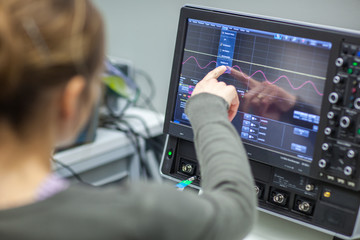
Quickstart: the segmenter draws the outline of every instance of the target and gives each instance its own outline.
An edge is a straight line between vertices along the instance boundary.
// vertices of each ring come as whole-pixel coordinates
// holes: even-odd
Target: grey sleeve
[[[212,202],[217,212],[217,216],[214,220],[214,235],[218,237],[213,239],[220,239],[224,232],[220,229],[225,228],[230,238],[235,236],[244,237],[250,230],[255,219],[257,202],[254,191],[254,183],[246,153],[241,140],[237,132],[228,119],[227,109],[228,105],[225,100],[212,94],[203,93],[193,97],[187,102],[186,113],[190,120],[194,133],[194,139],[198,161],[200,162],[202,179],[202,186],[204,193],[203,197]]]
[[[251,229],[256,217],[256,200],[254,188],[254,181],[250,169],[247,157],[238,134],[227,118],[227,103],[221,98],[214,95],[202,93],[193,97],[187,103],[186,112],[191,122],[194,132],[196,150],[201,169],[203,194],[199,196],[191,192],[179,192],[172,188],[146,185],[146,192],[153,192],[142,199],[144,209],[141,210],[144,225],[150,221],[158,223],[156,225],[152,224],[151,230],[147,236],[153,239],[169,239],[176,240],[193,239],[204,240],[219,239],[223,240],[232,239],[241,239],[247,235]],[[144,214],[149,212],[153,214]]]

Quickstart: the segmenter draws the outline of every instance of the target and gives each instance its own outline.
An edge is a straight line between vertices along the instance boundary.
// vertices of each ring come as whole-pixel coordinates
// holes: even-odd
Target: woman
[[[102,70],[104,37],[102,20],[98,12],[88,0],[1,0],[0,5],[0,191],[0,239],[186,239],[240,239],[248,233],[254,220],[256,203],[251,173],[241,141],[229,121],[235,116],[239,103],[235,89],[215,79],[227,70],[224,66],[213,70],[196,87],[186,109],[194,130],[197,153],[202,169],[202,181],[204,194],[200,197],[192,193],[176,191],[173,187],[150,184],[141,184],[118,188],[96,189],[78,184],[71,185],[65,180],[52,175],[50,158],[54,147],[70,143],[84,124],[97,97],[100,84],[99,75]]]

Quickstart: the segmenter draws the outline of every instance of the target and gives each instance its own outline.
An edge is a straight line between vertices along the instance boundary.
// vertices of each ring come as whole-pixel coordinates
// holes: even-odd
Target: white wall
[[[159,111],[164,112],[166,107],[167,95],[172,63],[172,59],[174,48],[180,7],[187,3],[214,7],[258,14],[328,25],[359,30],[360,30],[360,0],[251,0],[163,0],[133,0],[129,1],[111,0],[94,0],[95,4],[99,7],[105,18],[107,30],[108,54],[132,60],[137,67],[142,69],[149,73],[154,80],[157,88],[157,94],[153,102]]]

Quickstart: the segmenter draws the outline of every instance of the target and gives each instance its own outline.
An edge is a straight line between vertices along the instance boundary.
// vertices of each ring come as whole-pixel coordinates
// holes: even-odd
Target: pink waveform
[[[317,94],[321,96],[323,96],[323,93],[320,92],[312,81],[307,81],[301,84],[300,86],[296,87],[292,84],[290,80],[286,75],[282,75],[272,82],[268,80],[264,72],[260,70],[255,71],[254,73],[249,76],[246,76],[238,65],[234,65],[233,68],[238,68],[241,73],[243,74],[244,78],[248,79],[253,77],[255,74],[259,73],[264,77],[265,81],[269,83],[270,84],[274,84],[278,81],[283,78],[286,79],[292,89],[297,90],[298,90],[305,86],[304,85],[308,84],[312,85],[312,86]],[[191,59],[195,60],[196,63],[200,69],[204,69],[208,67],[210,64],[215,63],[216,63],[216,61],[212,61],[203,67],[199,64],[198,60],[193,56],[190,56],[189,58],[185,60],[182,64],[184,64]]]
[[[202,68],[198,61],[194,56],[190,56],[189,58],[185,60],[182,64],[184,64],[191,59],[194,59],[200,69],[204,69],[208,67],[210,64],[215,63],[216,63],[216,61],[212,61],[208,63],[208,64],[203,67]]]

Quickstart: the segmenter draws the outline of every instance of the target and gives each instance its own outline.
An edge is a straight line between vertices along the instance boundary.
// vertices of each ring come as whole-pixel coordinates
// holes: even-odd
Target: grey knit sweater
[[[256,217],[256,200],[253,186],[253,180],[246,155],[240,139],[236,131],[227,119],[226,103],[222,98],[209,94],[203,93],[193,97],[187,102],[186,112],[191,121],[195,136],[194,140],[198,159],[201,165],[203,194],[199,196],[191,192],[180,192],[175,190],[174,186],[142,183],[110,188],[92,188],[78,184],[70,186],[67,190],[61,192],[43,201],[17,208],[0,211],[0,239],[8,240],[13,239],[32,239],[36,240],[49,239],[84,239],[89,240],[132,239],[162,239],[181,240],[242,239],[250,230]]]

